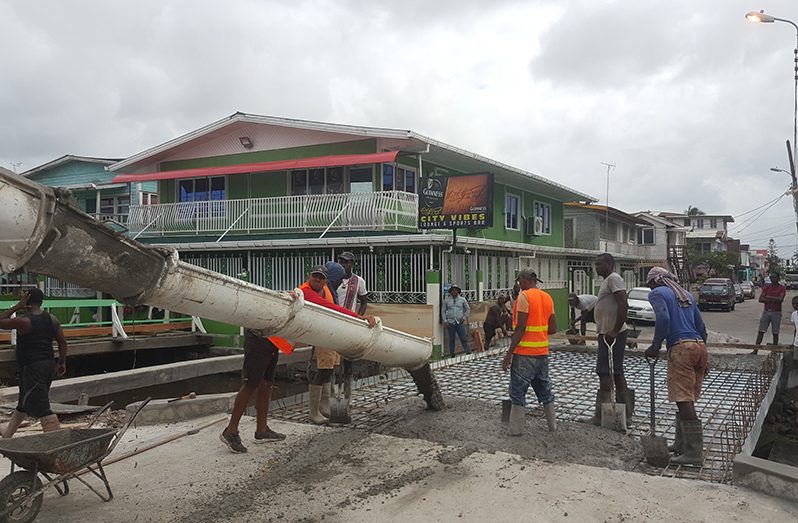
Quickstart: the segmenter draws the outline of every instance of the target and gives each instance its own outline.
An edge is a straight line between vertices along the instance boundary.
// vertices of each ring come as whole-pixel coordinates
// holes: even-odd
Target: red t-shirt
[[[328,301],[311,288],[307,283],[306,283],[299,287],[303,292],[304,297],[306,301],[331,309],[356,318],[360,318],[360,316],[352,311],[336,304],[330,301]]]
[[[761,296],[764,296],[784,299],[786,292],[786,288],[782,285],[774,285],[768,282],[763,288]],[[782,311],[782,302],[773,302],[769,301],[764,303],[764,311]]]

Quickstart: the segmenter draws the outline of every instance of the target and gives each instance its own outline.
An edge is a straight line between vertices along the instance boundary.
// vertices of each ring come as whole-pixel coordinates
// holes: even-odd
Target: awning
[[[113,183],[133,183],[164,180],[240,174],[317,168],[346,166],[390,162],[394,162],[399,152],[395,151],[377,153],[328,156],[290,160],[254,163],[217,167],[209,167],[156,172],[140,174],[120,174],[113,179]]]

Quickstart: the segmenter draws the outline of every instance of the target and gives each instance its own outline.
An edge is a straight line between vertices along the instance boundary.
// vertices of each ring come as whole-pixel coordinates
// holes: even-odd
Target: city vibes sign
[[[419,196],[419,229],[427,229],[486,228],[492,226],[493,202],[493,175],[489,173],[455,176],[421,177]]]

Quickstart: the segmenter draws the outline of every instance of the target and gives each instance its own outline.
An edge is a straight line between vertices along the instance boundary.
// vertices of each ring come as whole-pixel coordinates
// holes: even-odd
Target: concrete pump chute
[[[304,301],[300,292],[288,293],[278,292],[179,261],[177,253],[171,250],[146,246],[118,234],[68,203],[69,194],[36,183],[17,175],[0,174],[0,271],[10,273],[21,269],[49,276],[107,293],[126,304],[143,304],[250,328],[261,333],[334,349],[349,359],[365,359],[409,371],[430,408],[437,410],[443,407],[443,401],[428,363],[432,348],[431,340],[414,336],[379,325],[370,329],[365,322]]]

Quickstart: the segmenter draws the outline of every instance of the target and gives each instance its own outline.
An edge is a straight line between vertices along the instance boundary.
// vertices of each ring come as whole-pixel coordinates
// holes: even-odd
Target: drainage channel
[[[697,414],[704,424],[705,461],[703,467],[669,466],[664,469],[651,467],[642,461],[635,469],[648,474],[729,483],[732,478],[732,464],[755,421],[756,414],[777,370],[778,355],[770,354],[758,370],[747,368],[711,369],[704,383],[702,397],[696,404]],[[471,398],[495,405],[497,418],[501,413],[501,400],[506,398],[510,375],[501,371],[501,357],[505,349],[499,349],[442,360],[433,364],[438,382],[445,397]],[[598,379],[595,373],[595,353],[554,351],[550,355],[550,375],[557,400],[557,419],[566,422],[581,421],[593,414]],[[351,401],[352,428],[375,432],[402,421],[400,416],[385,415],[383,408],[388,402],[417,395],[416,387],[406,371],[396,370],[389,373],[364,379],[355,384]],[[637,389],[637,406],[627,433],[634,438],[649,434],[649,367],[644,357],[632,354],[626,357],[626,377],[630,387]],[[660,362],[655,369],[655,408],[657,434],[674,439],[676,405],[667,400],[666,379],[666,365]],[[277,419],[308,423],[305,394],[276,401],[278,407],[270,414]],[[542,409],[533,402],[534,406],[529,412],[532,416],[543,417]]]

